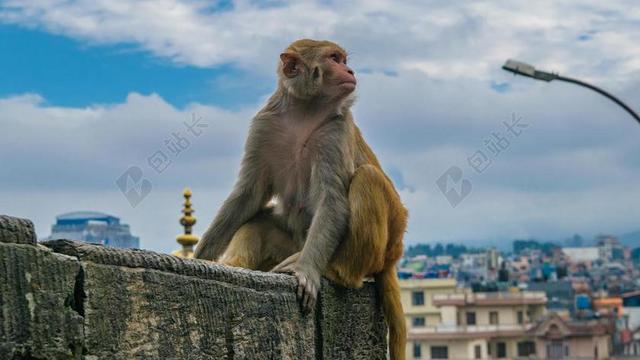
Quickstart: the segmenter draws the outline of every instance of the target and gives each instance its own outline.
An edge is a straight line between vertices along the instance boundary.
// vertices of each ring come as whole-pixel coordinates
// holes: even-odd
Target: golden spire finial
[[[182,249],[174,251],[171,255],[187,258],[192,258],[194,254],[194,247],[200,239],[192,233],[192,227],[196,222],[196,218],[191,215],[194,211],[191,207],[191,203],[190,199],[192,195],[192,192],[190,188],[184,188],[183,195],[185,199],[184,206],[182,210],[183,215],[180,219],[180,223],[184,228],[184,233],[177,237],[177,242],[182,245]]]

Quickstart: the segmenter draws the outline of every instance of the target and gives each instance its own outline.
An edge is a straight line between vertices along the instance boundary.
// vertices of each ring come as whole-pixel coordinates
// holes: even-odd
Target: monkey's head
[[[280,56],[281,61],[278,70],[281,85],[292,95],[298,98],[307,99],[322,97],[330,99],[338,99],[345,98],[356,89],[356,81],[353,70],[347,66],[347,55],[345,50],[333,42],[303,39],[294,42],[286,48]]]

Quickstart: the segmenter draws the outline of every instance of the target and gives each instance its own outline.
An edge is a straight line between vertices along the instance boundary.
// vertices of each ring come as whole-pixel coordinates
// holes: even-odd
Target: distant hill
[[[640,230],[636,230],[638,231],[631,232],[617,236],[620,241],[620,242],[632,248],[640,247]]]

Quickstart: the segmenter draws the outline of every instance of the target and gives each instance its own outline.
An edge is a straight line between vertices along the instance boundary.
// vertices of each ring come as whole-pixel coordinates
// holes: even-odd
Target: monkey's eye
[[[338,63],[340,62],[340,55],[338,53],[334,53],[330,55],[330,58],[334,61]]]

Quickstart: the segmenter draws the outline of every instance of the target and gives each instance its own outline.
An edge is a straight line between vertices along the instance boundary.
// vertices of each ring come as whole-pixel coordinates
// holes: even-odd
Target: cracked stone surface
[[[27,220],[0,216],[0,359],[280,359],[386,359],[386,329],[373,284],[368,283],[361,289],[345,289],[323,280],[319,304],[314,312],[306,315],[301,312],[294,292],[296,284],[292,276],[230,268],[199,260],[187,259],[142,250],[116,249],[65,240],[56,240],[38,244],[30,241],[34,226]]]
[[[76,278],[81,264],[75,259],[35,246],[0,242],[0,359],[25,358],[48,359],[60,359],[73,358],[75,354],[81,353],[83,342],[83,318],[74,307],[74,293]]]

